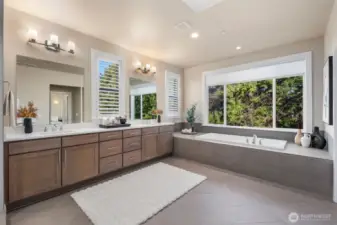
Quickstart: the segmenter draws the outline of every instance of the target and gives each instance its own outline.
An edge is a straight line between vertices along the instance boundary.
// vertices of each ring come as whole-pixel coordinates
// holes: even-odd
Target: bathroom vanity
[[[58,195],[67,191],[76,189],[76,188],[116,175],[116,171],[136,165],[149,160],[171,154],[173,149],[173,135],[174,127],[172,123],[160,124],[136,125],[129,127],[110,130],[98,128],[74,131],[70,133],[64,132],[54,133],[49,133],[44,137],[21,134],[13,138],[6,140],[4,145],[5,177],[5,196],[8,210],[12,210],[16,208]]]

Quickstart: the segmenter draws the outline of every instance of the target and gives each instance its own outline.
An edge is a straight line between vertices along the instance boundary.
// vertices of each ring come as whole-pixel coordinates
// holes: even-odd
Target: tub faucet
[[[258,138],[256,134],[253,135],[252,144],[256,144],[257,140],[257,138]]]

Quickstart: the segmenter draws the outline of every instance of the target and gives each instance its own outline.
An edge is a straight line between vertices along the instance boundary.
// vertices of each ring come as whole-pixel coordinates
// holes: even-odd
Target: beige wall
[[[199,107],[201,105],[202,95],[201,91],[202,85],[202,73],[206,71],[210,71],[228,67],[238,65],[274,58],[285,56],[298,53],[312,51],[313,55],[313,120],[313,124],[324,128],[322,121],[322,105],[321,107],[322,99],[322,74],[324,50],[324,37],[315,39],[277,47],[256,52],[250,53],[216,62],[201,65],[191,68],[185,69],[184,74],[184,107],[185,109],[189,107],[194,103],[199,103]],[[197,111],[201,114],[200,107]]]
[[[326,60],[328,56],[332,56],[337,49],[337,3],[335,3],[331,13],[330,19],[326,30],[325,39],[325,46],[324,57]],[[334,126],[325,125],[325,129],[327,134],[326,136],[328,140],[329,146],[333,146],[334,130]],[[335,99],[334,102],[336,102]],[[335,80],[335,75],[334,78]],[[335,120],[334,123],[336,122]]]
[[[333,77],[334,87],[334,114],[336,113],[336,104],[337,100],[336,96],[337,80],[336,74],[337,74],[336,68],[337,64],[337,27],[337,2],[336,0],[331,13],[329,22],[326,30],[325,37],[325,59],[329,56],[334,56],[334,73]],[[335,125],[333,126],[325,125],[326,137],[328,138],[329,150],[333,157],[335,163],[337,162],[336,141]],[[334,170],[334,188],[333,199],[337,204],[337,168],[335,165]],[[334,118],[333,123],[336,124],[336,120],[334,115]]]
[[[183,69],[141,55],[127,50],[117,45],[111,44],[106,42],[70,29],[49,22],[26,14],[7,7],[5,7],[4,42],[4,79],[9,81],[14,85],[16,82],[16,55],[20,55],[32,57],[82,67],[85,69],[84,87],[84,120],[88,122],[91,118],[91,77],[90,54],[91,48],[116,55],[123,58],[125,67],[124,72],[126,79],[124,90],[128,94],[128,77],[135,76],[133,63],[138,60],[144,63],[149,63],[157,67],[157,71],[156,80],[157,88],[158,108],[165,110],[165,69],[183,75]],[[60,45],[65,46],[70,39],[76,43],[76,55],[72,55],[64,53],[58,54],[48,51],[41,47],[28,45],[26,35],[29,28],[33,28],[37,30],[39,35],[38,39],[41,40],[49,39],[49,35],[53,33],[59,36]],[[128,105],[128,98],[126,98],[126,111],[129,112]],[[114,29],[108,26],[107,29]]]

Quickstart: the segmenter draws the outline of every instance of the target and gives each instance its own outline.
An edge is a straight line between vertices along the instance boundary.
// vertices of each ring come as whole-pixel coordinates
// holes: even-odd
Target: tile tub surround
[[[211,165],[243,174],[278,183],[283,185],[292,187],[319,194],[331,198],[332,194],[333,180],[333,162],[328,152],[303,148],[289,143],[285,151],[271,150],[266,150],[244,147],[236,145],[230,145],[194,140],[195,136],[183,135],[179,133],[174,133],[174,156],[180,157]]]
[[[27,140],[39,139],[56,137],[69,136],[73,136],[83,134],[98,133],[115,131],[119,131],[136,129],[154,127],[167,126],[174,125],[174,123],[165,123],[143,124],[133,124],[129,127],[111,128],[112,129],[99,128],[97,124],[89,123],[83,123],[81,124],[75,124],[65,125],[63,131],[49,132],[43,132],[43,128],[39,127],[35,133],[35,128],[33,133],[29,134],[23,133],[23,128],[19,127],[14,128],[6,127],[5,128],[4,142],[9,142]]]
[[[286,140],[293,143],[296,135],[296,132],[278,131],[258,130],[259,129],[238,128],[209,126],[205,126],[200,123],[195,123],[195,127],[198,132],[205,133],[215,133],[226,134],[244,136],[253,136],[254,134],[260,137],[268,138],[273,139]],[[189,128],[189,127],[188,123],[181,123],[181,125],[180,126],[176,125],[177,128]],[[324,131],[321,130],[321,133],[324,137]]]

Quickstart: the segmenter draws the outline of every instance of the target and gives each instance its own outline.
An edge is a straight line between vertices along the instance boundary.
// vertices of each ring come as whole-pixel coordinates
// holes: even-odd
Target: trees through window
[[[244,82],[222,85],[208,86],[208,124],[224,124],[230,126],[252,127],[269,128],[297,128],[298,124],[302,122],[303,104],[303,76],[295,76],[283,78]]]

